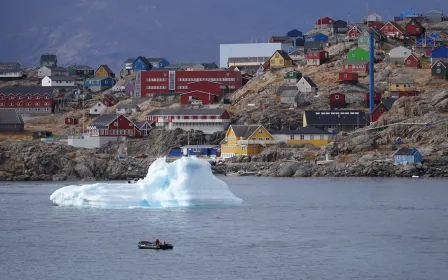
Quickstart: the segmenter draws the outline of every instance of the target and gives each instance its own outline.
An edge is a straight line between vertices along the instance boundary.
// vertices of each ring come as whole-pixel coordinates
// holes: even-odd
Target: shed
[[[286,82],[289,84],[295,84],[302,78],[302,74],[301,72],[296,70],[292,70],[284,73],[284,79],[288,81]]]
[[[284,91],[297,91],[298,89],[298,87],[293,85],[288,85],[286,86],[281,86],[277,88],[276,93],[276,100],[277,102],[281,102],[281,96]]]
[[[284,104],[288,104],[294,106],[294,107],[298,107],[298,97],[300,93],[296,86],[295,88],[288,89],[283,91],[280,96],[280,103]]]
[[[344,108],[346,107],[346,103],[345,94],[341,93],[333,93],[329,95],[330,102],[330,106],[332,109],[337,108]]]
[[[431,76],[438,79],[443,79],[448,80],[448,71],[447,64],[439,60],[432,65],[431,72]]]
[[[354,84],[358,83],[359,78],[357,73],[353,73],[347,72],[341,71],[343,72],[339,72],[339,82],[340,84],[344,83],[349,84]]]
[[[77,125],[79,122],[78,118],[70,117],[65,117],[64,122],[67,125]]]
[[[420,68],[420,61],[414,54],[410,54],[404,61],[404,66],[410,68]]]
[[[416,148],[402,147],[394,154],[394,160],[395,164],[409,164],[407,163],[414,164],[418,164],[422,163],[423,159],[421,154]]]

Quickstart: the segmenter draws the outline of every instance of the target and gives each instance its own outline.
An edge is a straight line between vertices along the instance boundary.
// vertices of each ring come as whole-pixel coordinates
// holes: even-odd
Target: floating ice
[[[242,199],[236,197],[229,189],[226,183],[212,175],[210,163],[193,157],[183,157],[171,163],[167,163],[165,158],[161,158],[152,163],[145,178],[134,184],[120,184],[100,183],[85,185],[73,185],[64,187],[57,190],[49,197],[52,202],[60,206],[70,206],[100,208],[149,208],[182,207],[220,205],[238,205],[242,203]]]

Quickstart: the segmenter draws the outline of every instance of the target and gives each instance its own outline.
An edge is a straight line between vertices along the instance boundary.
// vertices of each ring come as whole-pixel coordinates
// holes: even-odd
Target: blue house
[[[152,67],[151,63],[150,63],[146,57],[140,56],[133,62],[132,66],[132,70],[137,71],[141,71],[150,70]]]
[[[314,35],[313,36],[307,37],[306,37],[305,41],[312,42],[328,42],[328,36],[324,34],[320,33]]]
[[[417,164],[422,163],[422,156],[418,150],[414,148],[401,147],[394,155],[394,160],[395,164],[403,164],[412,163]]]
[[[287,37],[299,37],[303,36],[303,33],[300,31],[296,29],[292,29],[294,30],[291,30],[288,32],[286,34]]]
[[[440,60],[445,63],[448,62],[448,48],[446,47],[440,47],[431,51],[430,58],[431,56],[431,64],[433,64],[437,61]]]
[[[108,89],[114,86],[116,82],[116,80],[110,77],[93,77],[95,78],[90,78],[85,81],[85,87],[91,90],[91,92],[98,92],[103,90]]]
[[[212,158],[221,156],[220,155],[220,146],[218,145],[192,145],[188,146],[189,145],[185,146],[172,148],[171,149],[169,153],[169,156],[175,157],[188,156],[195,156],[210,157]]]
[[[169,65],[169,62],[164,58],[147,58],[147,59],[151,65],[153,69],[162,69]]]
[[[405,11],[400,14],[400,20],[402,20],[407,18],[416,17],[420,15],[415,11],[411,9],[406,11]]]

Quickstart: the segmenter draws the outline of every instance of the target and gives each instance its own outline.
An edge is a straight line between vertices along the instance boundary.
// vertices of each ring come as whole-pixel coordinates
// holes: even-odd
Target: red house
[[[353,26],[347,33],[347,35],[349,39],[349,41],[355,41],[362,32],[357,26]]]
[[[379,21],[375,21],[373,22],[369,22],[368,27],[374,28],[378,30],[382,30],[381,29],[384,25],[384,23]]]
[[[306,57],[307,61],[307,65],[320,65],[329,60],[329,54],[327,51],[321,50],[319,51],[311,51],[307,52]]]
[[[315,27],[316,29],[321,28],[331,28],[335,20],[327,16],[319,18],[317,21],[316,20]]]
[[[413,18],[405,25],[405,27],[406,35],[411,36],[419,36],[425,33],[425,29],[420,23],[420,22]]]
[[[118,136],[137,137],[141,137],[142,133],[135,124],[123,115],[117,114],[104,114],[99,117],[92,122],[88,127],[88,131],[90,136],[100,137],[103,136],[113,136],[120,137]]]
[[[420,61],[414,54],[410,54],[404,61],[404,65],[405,67],[414,68],[420,68]]]
[[[80,122],[79,121],[77,118],[72,117],[66,117],[65,120],[65,124],[68,125],[76,125]]]
[[[190,104],[190,102],[194,100],[198,100],[202,101],[202,104],[213,104],[219,101],[219,96],[209,92],[199,91],[195,90],[187,93],[180,94],[181,104]]]
[[[390,37],[394,38],[403,39],[405,38],[405,32],[406,32],[400,25],[395,22],[390,21],[384,25],[380,30],[386,37]]]
[[[381,101],[381,102],[374,110],[372,113],[371,118],[371,122],[375,122],[386,112],[390,111],[391,108],[396,99],[392,98],[386,98]]]
[[[370,93],[368,92],[367,91],[364,95],[364,102],[363,102],[365,107],[368,108],[370,107]],[[374,92],[374,104],[377,105],[381,102],[382,94],[379,92]]]
[[[104,96],[103,103],[108,107],[110,107],[115,105],[119,102],[118,101],[114,96],[108,94]]]
[[[356,73],[360,76],[367,76],[369,73],[369,61],[363,60],[346,60],[343,62],[343,66],[342,68],[343,72]]]
[[[349,84],[354,84],[358,83],[358,75],[357,73],[353,73],[347,72],[341,71],[343,72],[339,72],[339,82],[340,84],[344,83]]]
[[[335,108],[345,108],[346,106],[345,94],[339,93],[333,93],[331,94],[330,95],[330,106],[332,109]]]
[[[142,97],[160,94],[181,93],[186,93],[190,91],[191,82],[197,82],[204,81],[220,83],[222,85],[226,86],[229,92],[232,92],[238,89],[242,86],[242,77],[240,71],[185,71],[179,70],[175,71],[162,70],[158,71],[141,71],[141,95]],[[208,92],[207,88],[211,85],[202,84],[196,85],[195,90]]]
[[[53,98],[53,90],[51,87],[31,86],[24,87],[6,87],[4,88],[0,87],[0,109],[5,108],[14,108],[20,114],[50,114],[54,112],[53,105],[54,105]]]

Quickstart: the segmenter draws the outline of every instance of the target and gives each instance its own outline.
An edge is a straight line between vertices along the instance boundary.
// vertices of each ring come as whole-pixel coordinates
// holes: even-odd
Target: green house
[[[284,73],[284,79],[290,84],[296,84],[302,77],[302,73],[296,70],[292,70]]]
[[[359,47],[355,49],[350,51],[349,52],[347,56],[347,60],[353,61],[354,60],[368,60],[370,59],[369,54],[369,52]]]
[[[443,62],[439,60],[433,64],[431,70],[431,75],[433,78],[440,79],[448,80],[448,72],[447,65]]]

